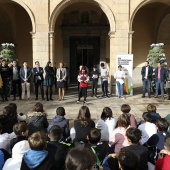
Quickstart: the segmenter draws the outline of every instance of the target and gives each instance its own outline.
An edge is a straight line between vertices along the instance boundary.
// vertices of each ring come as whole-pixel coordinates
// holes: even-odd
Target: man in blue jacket
[[[145,96],[146,90],[147,89],[149,99],[151,97],[150,92],[151,94],[151,84],[152,78],[153,70],[151,66],[149,66],[149,62],[147,61],[145,61],[145,66],[143,66],[141,72],[143,84],[143,93],[142,98],[146,97]]]
[[[155,77],[156,89],[155,98],[158,98],[158,93],[159,87],[160,85],[162,99],[164,99],[164,83],[166,79],[166,69],[163,67],[162,66],[160,62],[159,61],[158,66],[155,70]]]

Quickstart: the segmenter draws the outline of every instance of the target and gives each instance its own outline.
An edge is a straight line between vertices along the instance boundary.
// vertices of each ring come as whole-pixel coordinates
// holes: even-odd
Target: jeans
[[[158,95],[159,85],[161,89],[161,96],[164,97],[164,82],[162,82],[162,81],[158,79],[156,83],[156,91],[155,96],[157,97]]]
[[[106,95],[107,97],[108,93],[108,80],[103,81],[102,79],[101,81],[102,91],[103,95]]]
[[[123,90],[124,84],[120,84],[120,82],[116,81],[116,83],[118,91],[118,96],[121,96],[119,97],[123,96]]]
[[[151,80],[147,79],[144,79],[143,82],[143,96],[145,96],[146,90],[147,88],[148,96],[150,96],[151,88]]]

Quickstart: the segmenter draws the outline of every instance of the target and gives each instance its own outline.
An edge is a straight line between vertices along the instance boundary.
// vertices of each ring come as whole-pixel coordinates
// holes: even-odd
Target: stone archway
[[[89,1],[83,0],[80,2],[85,2],[94,4],[100,7],[106,15],[109,21],[110,25],[110,31],[111,31],[115,32],[116,30],[115,17],[112,11],[109,6],[108,6],[101,0],[93,0]],[[72,4],[77,3],[77,1],[75,0],[71,0],[73,1],[63,1],[56,6],[51,15],[49,25],[49,31],[54,31],[55,23],[57,18],[63,9]]]
[[[115,17],[113,13],[113,9],[109,9],[111,8],[103,1],[101,0],[97,0],[87,1],[83,0],[79,1],[73,0],[71,1],[62,1],[60,4],[56,5],[55,9],[53,10],[51,15],[49,24],[50,34],[49,36],[50,40],[50,60],[54,61],[53,60],[55,55],[55,41],[57,34],[55,34],[55,27],[56,21],[61,13],[68,7],[75,4],[80,3],[86,3],[94,6],[101,10],[106,16],[108,20],[109,26],[110,27],[107,32],[105,36],[101,38],[102,43],[100,44],[106,45],[106,43],[108,48],[107,52],[103,52],[110,58],[103,60],[110,64],[111,71],[113,71],[115,67],[115,51],[113,50],[114,44],[114,40],[113,42],[115,32],[116,30],[116,24]],[[62,41],[68,42],[68,40],[66,36]],[[69,46],[64,50],[63,51],[65,52],[69,50]],[[61,46],[59,43],[59,48],[61,48]],[[67,44],[69,43],[64,43]],[[107,38],[107,42],[106,40]],[[111,62],[112,61],[114,62]]]
[[[132,48],[132,52],[134,55],[134,84],[139,85],[137,84],[141,84],[141,78],[140,73],[142,65],[143,66],[146,59],[152,43],[160,43],[158,37],[158,31],[160,35],[160,26],[164,18],[169,12],[170,14],[170,7],[167,2],[166,0],[160,1],[156,1],[146,0],[148,1],[144,1],[138,5],[132,13],[130,22],[129,29],[132,33],[133,30]],[[165,41],[165,40],[166,39],[162,40]]]
[[[30,31],[35,32],[36,32],[36,28],[35,19],[33,12],[31,10],[23,1],[19,0],[0,0],[0,3],[5,3],[14,2],[19,5],[23,7],[25,9],[29,16],[31,20],[32,26],[32,30]]]
[[[88,66],[90,70],[92,69],[94,64],[97,65],[102,61],[105,61],[110,64],[110,51],[109,47],[110,43],[108,34],[110,30],[110,24],[106,15],[100,7],[88,2],[84,2],[80,1],[82,2],[73,3],[63,9],[58,16],[57,21],[56,19],[55,26],[53,32],[56,34],[55,38],[51,43],[56,44],[50,47],[52,47],[54,57],[50,56],[54,63],[61,61],[65,62],[74,73],[71,76],[71,80],[76,79],[71,83],[76,82],[77,70],[80,63],[84,64]],[[76,58],[77,54],[78,56],[82,55],[82,59]],[[91,63],[87,58],[91,57]],[[77,63],[74,65],[73,67],[73,63]],[[61,50],[58,49],[63,49]],[[107,55],[106,53],[107,50]],[[86,62],[82,63],[81,62]]]
[[[8,19],[8,25],[11,30],[12,30],[11,33],[12,34],[10,38],[7,38],[7,36],[3,39],[1,39],[1,43],[4,42],[14,43],[16,46],[16,57],[18,60],[21,66],[23,61],[27,61],[30,67],[31,66],[32,67],[33,56],[32,51],[32,36],[30,33],[30,32],[35,31],[35,20],[31,11],[24,3],[19,0],[15,0],[11,1],[7,0],[6,1],[2,0],[4,1],[0,1],[1,7],[0,5],[0,10],[3,11],[4,15],[6,15]]]

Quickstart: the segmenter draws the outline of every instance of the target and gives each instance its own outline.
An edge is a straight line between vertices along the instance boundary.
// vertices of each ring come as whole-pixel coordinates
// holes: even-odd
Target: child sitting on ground
[[[121,111],[126,114],[130,117],[130,126],[136,128],[137,126],[137,122],[133,114],[130,113],[131,109],[131,107],[127,104],[123,104],[121,107]]]
[[[12,152],[12,149],[16,143],[17,143],[23,140],[27,140],[28,132],[28,125],[25,123],[18,123],[13,126],[13,130],[17,137],[11,140],[10,143],[10,149]]]
[[[34,169],[39,170],[54,170],[54,162],[55,162],[53,157],[50,157],[48,151],[45,150],[46,144],[46,137],[44,133],[39,131],[34,133],[28,138],[29,147],[30,145],[30,150],[26,153],[24,155],[22,161],[20,170],[30,170]]]
[[[69,125],[69,121],[64,117],[66,113],[65,114],[65,109],[62,107],[58,107],[56,110],[56,115],[52,120],[49,125],[47,130],[49,134],[49,132],[52,126],[57,125],[62,128],[63,135],[61,136],[63,136],[63,140],[66,140],[67,142],[67,139],[70,135]]]
[[[90,132],[87,136],[88,143],[87,143],[83,146],[86,147],[90,149],[92,149],[93,152],[96,156],[100,162],[100,164],[102,163],[107,154],[109,146],[107,145],[109,144],[104,144],[100,143],[101,138],[101,134],[100,130],[96,129],[97,128],[92,128],[90,131]],[[100,166],[99,164],[98,166]]]
[[[151,104],[150,103],[147,107],[148,114],[149,112],[151,115],[151,123],[152,123],[156,124],[156,120],[159,118],[161,118],[161,117],[157,112],[156,114],[156,110],[157,110],[155,105]]]
[[[10,134],[6,133],[2,133],[2,125],[0,122],[0,148],[2,148],[9,152],[10,152],[10,143],[11,139],[15,138],[16,136],[14,132],[13,132]]]
[[[13,115],[13,111],[11,107],[9,106],[5,106],[3,110],[3,114],[1,115],[0,116],[0,121],[2,125],[2,133],[12,133],[13,131],[13,127],[18,121],[17,122],[16,116]]]

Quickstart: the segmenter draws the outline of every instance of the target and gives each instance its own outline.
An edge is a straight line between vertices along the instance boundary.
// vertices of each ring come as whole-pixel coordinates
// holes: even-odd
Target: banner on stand
[[[116,58],[116,72],[118,68],[118,65],[121,65],[122,67],[122,69],[125,73],[124,88],[124,95],[128,95],[132,96],[133,94],[133,84],[132,80],[133,70],[133,54],[123,54],[125,55],[121,54],[123,55],[117,55]],[[116,88],[116,95],[118,95],[117,86]]]

